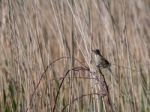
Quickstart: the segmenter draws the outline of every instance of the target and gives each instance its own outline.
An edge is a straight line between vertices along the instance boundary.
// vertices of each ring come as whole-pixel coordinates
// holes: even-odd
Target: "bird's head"
[[[93,52],[97,55],[101,55],[100,50],[98,49],[93,50],[91,51]]]

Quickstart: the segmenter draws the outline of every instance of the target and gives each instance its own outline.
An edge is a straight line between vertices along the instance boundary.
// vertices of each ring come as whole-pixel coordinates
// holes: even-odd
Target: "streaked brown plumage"
[[[98,49],[94,49],[96,50],[91,50],[94,52],[95,56],[95,61],[96,65],[99,69],[106,68],[111,72],[110,65],[111,67],[111,65],[108,60],[105,59],[101,54],[100,50]]]

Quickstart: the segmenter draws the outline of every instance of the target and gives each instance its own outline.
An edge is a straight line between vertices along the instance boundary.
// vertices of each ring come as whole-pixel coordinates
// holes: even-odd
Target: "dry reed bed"
[[[91,49],[100,48],[103,54],[112,64],[112,68],[114,76],[106,75],[106,77],[115,109],[119,112],[148,112],[150,109],[150,78],[149,73],[150,65],[150,31],[150,23],[149,19],[150,15],[150,2],[147,0],[123,0],[121,1],[117,0],[113,1],[97,0],[40,0],[33,1],[29,0],[14,0],[16,1],[8,0],[1,0],[0,3],[1,20],[0,33],[0,86],[0,111],[8,110],[9,111],[25,111],[29,106],[29,110],[39,112],[52,111],[52,109],[55,104],[55,99],[61,79],[66,72],[68,70],[74,67],[84,66],[73,58],[75,58],[81,61],[85,65],[92,69],[93,69],[91,62]],[[58,101],[56,107],[56,112],[61,110],[70,103],[70,104],[65,111],[80,112],[103,111],[105,110],[100,98],[96,95],[90,95],[72,103],[74,99],[84,94],[89,94],[93,92],[98,92],[99,90],[97,83],[89,73],[84,71],[76,72],[72,71],[65,80],[60,90]],[[54,60],[61,57],[70,57],[58,61],[50,66],[42,78],[38,87],[31,101],[31,96],[35,90],[36,86],[40,79],[43,72],[47,66],[49,64]],[[115,77],[116,81],[112,79]]]

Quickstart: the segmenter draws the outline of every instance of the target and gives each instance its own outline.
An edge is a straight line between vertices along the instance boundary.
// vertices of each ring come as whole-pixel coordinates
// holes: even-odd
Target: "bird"
[[[106,59],[103,57],[99,49],[96,49],[91,51],[94,52],[95,58],[96,67],[99,69],[107,68],[112,74],[111,68],[109,67],[111,67],[111,63]]]

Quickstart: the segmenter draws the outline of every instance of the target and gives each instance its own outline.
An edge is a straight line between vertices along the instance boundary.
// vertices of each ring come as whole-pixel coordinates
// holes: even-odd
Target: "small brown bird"
[[[112,65],[109,63],[110,62],[106,60],[101,54],[100,50],[98,49],[94,49],[96,50],[91,50],[94,52],[95,56],[95,61],[96,65],[99,69],[106,68],[111,72],[110,66]]]

